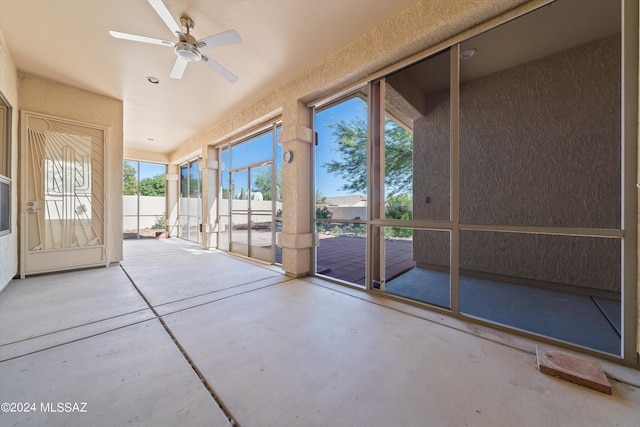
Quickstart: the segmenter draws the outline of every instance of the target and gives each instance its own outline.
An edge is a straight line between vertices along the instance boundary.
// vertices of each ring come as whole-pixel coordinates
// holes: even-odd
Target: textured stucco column
[[[283,231],[277,235],[278,246],[282,247],[282,266],[286,273],[297,277],[309,274],[311,270],[311,263],[312,249],[314,242],[311,223],[311,174],[313,170],[311,163],[312,144],[314,139],[311,127],[311,116],[310,111],[304,104],[297,101],[293,101],[283,106],[282,123],[282,130],[279,138],[284,152],[289,151],[294,155],[290,163],[283,162]]]
[[[201,213],[202,233],[202,246],[206,249],[217,247],[217,231],[214,226],[217,221],[218,175],[219,163],[217,157],[218,153],[216,148],[208,146],[203,151],[204,156],[200,162],[199,167],[202,172],[202,206],[203,212]]]
[[[176,238],[178,234],[178,212],[179,190],[179,165],[175,164],[167,164],[166,185],[166,229],[169,235]]]

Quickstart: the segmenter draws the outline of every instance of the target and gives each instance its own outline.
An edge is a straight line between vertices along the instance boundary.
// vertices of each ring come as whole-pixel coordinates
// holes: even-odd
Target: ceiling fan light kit
[[[186,42],[180,42],[174,48],[175,52],[179,58],[188,62],[195,62],[200,61],[202,56],[196,47]]]
[[[201,61],[232,84],[238,80],[237,76],[210,57],[201,53],[199,49],[206,49],[241,43],[241,38],[235,30],[230,30],[197,40],[189,33],[195,26],[194,21],[186,16],[180,18],[180,27],[161,0],[148,0],[148,2],[171,31],[179,39],[177,43],[150,37],[114,31],[109,31],[110,35],[115,38],[146,43],[173,47],[177,57],[169,77],[176,79],[181,79],[188,63]]]

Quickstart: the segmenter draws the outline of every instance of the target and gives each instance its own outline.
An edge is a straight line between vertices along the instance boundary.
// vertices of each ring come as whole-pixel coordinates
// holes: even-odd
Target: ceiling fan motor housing
[[[181,41],[175,45],[174,50],[178,57],[188,62],[196,62],[201,60],[201,55],[197,48],[193,45],[185,41]]]

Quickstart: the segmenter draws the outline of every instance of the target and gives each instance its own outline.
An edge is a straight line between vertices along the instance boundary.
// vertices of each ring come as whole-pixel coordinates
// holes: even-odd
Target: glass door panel
[[[315,130],[319,138],[314,151],[315,163],[315,204],[314,217],[318,240],[318,245],[315,249],[315,274],[365,287],[366,269],[367,202],[367,151],[368,125],[366,92],[362,91],[343,101],[317,112],[315,116]]]
[[[459,49],[470,57],[460,60],[459,177],[460,181],[459,212],[461,226],[459,250],[460,278],[459,282],[460,312],[492,322],[616,355],[622,354],[621,317],[623,299],[622,205],[621,100],[621,3],[614,1],[591,2],[588,9],[579,1],[562,1],[530,13],[463,42]],[[569,27],[586,29],[580,37],[571,37],[560,30]],[[501,60],[512,57],[517,52],[526,54],[511,62]]]
[[[242,170],[231,173],[231,190],[232,194],[231,205],[231,235],[230,250],[235,253],[246,256],[249,255],[249,195],[249,174],[248,170]]]
[[[385,219],[398,220],[450,221],[450,86],[449,82],[450,68],[450,51],[446,50],[398,72],[386,78],[387,108],[385,114],[384,137],[384,149]],[[414,82],[412,86],[406,83]]]
[[[221,192],[218,222],[219,228],[219,248],[241,255],[269,263],[279,262],[278,251],[275,246],[275,236],[277,219],[281,229],[282,197],[281,147],[277,145],[277,135],[280,127],[274,125],[269,129],[248,139],[220,150],[221,168]],[[278,153],[278,158],[274,160],[274,153]]]
[[[218,216],[218,249],[229,251],[229,247],[230,203],[230,199],[232,195],[230,191],[229,178],[229,149],[222,149],[220,152],[221,165],[220,182],[221,186],[219,207]]]
[[[250,215],[251,219],[250,226],[250,256],[257,259],[268,262],[272,262],[273,258],[273,209],[272,186],[272,173],[273,167],[271,163],[267,165],[254,168],[250,168],[251,185],[250,202]]]
[[[385,292],[446,308],[450,308],[451,304],[450,295],[450,230],[429,230],[394,227],[384,227],[384,274]]]

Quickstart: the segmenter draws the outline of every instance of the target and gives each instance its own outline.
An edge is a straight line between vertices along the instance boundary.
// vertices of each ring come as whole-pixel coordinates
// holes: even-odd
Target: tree
[[[408,220],[412,219],[412,205],[413,207],[412,197],[407,194],[403,194],[395,195],[391,194],[387,197],[386,204],[386,212],[385,217],[388,219],[395,219]]]
[[[135,168],[127,162],[123,162],[123,195],[137,195],[138,191],[137,178],[137,172]]]
[[[385,121],[385,185],[388,192],[398,194],[412,194],[413,172],[412,158],[413,144],[413,138],[411,133],[393,121],[387,118]]]
[[[367,121],[361,117],[357,117],[349,121],[340,121],[330,125],[333,129],[331,135],[333,142],[337,144],[336,149],[341,158],[333,160],[323,165],[330,172],[344,179],[345,183],[340,189],[348,192],[366,194],[367,184]],[[385,166],[386,174],[385,183],[387,191],[397,194],[410,194],[412,190],[412,134],[387,117],[385,123]]]
[[[263,200],[273,200],[272,196],[271,185],[271,168],[267,168],[267,169],[260,171],[255,177],[253,181],[252,192],[260,192],[263,196]],[[282,193],[282,172],[281,170],[276,173],[276,200],[279,201]]]
[[[165,196],[166,188],[166,178],[164,173],[153,176],[145,178],[140,181],[140,195],[145,196]]]
[[[331,137],[333,142],[337,144],[337,151],[342,156],[340,160],[335,159],[322,165],[331,173],[345,179],[345,184],[339,189],[353,193],[362,193],[366,194],[367,182],[367,178],[366,174],[367,168],[366,164],[367,156],[367,123],[365,119],[361,117],[356,117],[350,122],[342,121],[336,122],[331,125],[332,129]]]
[[[413,207],[412,197],[407,194],[402,194],[396,195],[390,194],[386,200],[386,208],[385,217],[388,219],[393,219],[408,220],[412,219],[412,205]],[[411,237],[413,232],[411,228],[395,227],[385,227],[385,237],[390,238],[396,238]]]

